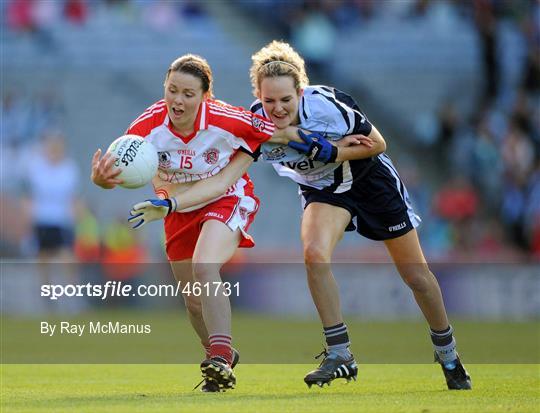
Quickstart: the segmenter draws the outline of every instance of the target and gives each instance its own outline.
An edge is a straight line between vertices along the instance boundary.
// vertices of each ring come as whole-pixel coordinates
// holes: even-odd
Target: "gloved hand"
[[[149,199],[134,205],[130,212],[130,217],[128,217],[128,222],[133,223],[132,228],[137,229],[144,225],[145,223],[157,220],[162,219],[171,213],[176,211],[177,205],[175,198],[169,198],[165,199]]]
[[[298,134],[305,143],[300,143],[293,141],[288,141],[288,146],[296,150],[301,153],[306,154],[310,159],[326,163],[331,163],[336,161],[338,149],[328,141],[324,137],[321,133],[313,132],[306,135],[303,131],[299,129]]]

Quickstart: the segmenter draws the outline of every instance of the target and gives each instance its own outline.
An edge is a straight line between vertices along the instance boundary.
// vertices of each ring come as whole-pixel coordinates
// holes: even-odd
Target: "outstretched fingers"
[[[370,138],[366,136],[358,134],[349,135],[338,141],[334,142],[338,147],[344,147],[358,145],[363,145],[369,148],[373,147],[374,141]]]

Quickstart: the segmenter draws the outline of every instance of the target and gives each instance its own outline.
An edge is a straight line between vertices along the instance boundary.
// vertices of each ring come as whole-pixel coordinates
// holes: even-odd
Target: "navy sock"
[[[323,327],[324,333],[329,354],[338,356],[347,359],[351,357],[351,354],[349,350],[350,343],[349,339],[347,326],[343,323],[341,323],[334,326],[328,327]]]
[[[453,336],[453,330],[452,326],[448,326],[448,328],[444,330],[439,331],[430,329],[430,334],[434,349],[442,362],[448,367],[452,366],[457,358],[456,345],[456,341]]]

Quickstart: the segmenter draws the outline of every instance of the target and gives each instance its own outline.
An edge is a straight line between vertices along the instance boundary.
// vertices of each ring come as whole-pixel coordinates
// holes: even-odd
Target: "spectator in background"
[[[471,171],[470,179],[480,191],[485,201],[485,206],[494,208],[500,202],[500,185],[503,169],[502,161],[500,151],[495,137],[490,129],[488,122],[488,117],[484,116],[477,125],[470,160],[472,166]]]
[[[31,33],[35,30],[36,26],[32,10],[33,6],[33,0],[11,0],[6,7],[6,22],[9,29],[17,33]]]
[[[307,65],[316,78],[322,78],[327,77],[332,67],[333,48],[335,47],[336,35],[336,30],[325,10],[321,7],[310,7],[310,4],[306,2],[303,8],[295,13],[294,19],[291,22],[291,41],[304,57]]]
[[[534,258],[540,259],[540,159],[538,159],[536,165],[535,170],[531,175],[528,185],[528,197],[525,204],[524,213],[525,230],[527,235],[530,250]]]
[[[35,25],[34,36],[39,47],[47,50],[47,52],[53,52],[57,50],[58,45],[53,33],[53,28],[61,21],[62,15],[61,3],[57,1],[34,1],[32,4],[32,14]]]
[[[84,25],[88,17],[88,8],[86,0],[66,0],[63,11],[64,16],[67,21],[76,25]]]
[[[499,87],[499,65],[497,53],[497,29],[496,2],[493,0],[474,0],[473,5],[473,9],[475,21],[480,38],[482,55],[484,68],[483,73],[483,77],[485,81],[483,96],[484,100],[489,101],[493,99],[497,96]]]
[[[44,131],[53,130],[57,129],[63,120],[64,108],[62,103],[57,93],[53,89],[40,91],[32,96],[32,105],[30,110],[32,122],[28,122],[29,134],[28,138],[34,140],[39,138],[43,135]]]
[[[98,263],[101,259],[101,247],[100,230],[98,222],[95,216],[90,209],[85,204],[78,208],[77,221],[75,229],[75,235],[74,252],[78,262],[83,263]]]
[[[149,27],[159,32],[167,32],[171,26],[177,24],[179,19],[177,7],[175,4],[169,1],[159,0],[160,1],[155,1],[149,4],[143,15],[145,20]]]
[[[508,131],[503,141],[501,151],[504,162],[506,173],[515,177],[519,180],[526,180],[533,168],[535,155],[533,146],[531,141],[517,125],[515,122],[512,122]]]
[[[58,132],[47,132],[37,152],[27,154],[31,161],[27,161],[24,179],[27,187],[27,210],[31,220],[38,261],[41,282],[48,284],[55,281],[72,283],[76,282],[77,272],[73,258],[73,253],[75,214],[79,181],[79,175],[75,162],[66,155],[64,136]],[[76,298],[56,303],[47,299],[47,304],[71,312],[77,312],[84,308],[85,302]]]
[[[22,143],[26,143],[29,139],[31,134],[31,107],[20,92],[13,90],[6,90],[2,97],[1,108],[0,112],[2,120],[0,126],[2,139],[1,144],[15,147],[19,147]]]
[[[34,156],[31,163],[29,161],[25,178],[27,185],[29,206],[39,258],[44,261],[67,260],[72,257],[74,236],[75,214],[79,181],[79,173],[74,161],[66,155],[64,138],[60,132],[53,132],[46,135],[42,144],[42,151]]]
[[[480,203],[478,196],[473,187],[465,177],[461,176],[456,176],[435,194],[433,203],[436,215],[452,224],[452,228],[454,243],[458,250],[466,251],[472,242],[471,231],[471,224],[479,209]]]
[[[127,227],[123,219],[119,218],[113,221],[108,223],[104,231],[103,238],[103,254],[101,263],[104,275],[107,280],[121,281],[136,286],[141,285],[141,279],[145,271],[144,263],[147,262],[148,256],[145,248],[139,240],[136,234]],[[135,304],[137,301],[137,297],[130,297],[130,304]]]

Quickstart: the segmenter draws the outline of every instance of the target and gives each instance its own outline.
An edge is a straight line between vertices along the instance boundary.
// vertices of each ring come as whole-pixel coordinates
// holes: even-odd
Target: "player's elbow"
[[[386,151],[387,146],[385,140],[381,138],[380,142],[377,142],[376,149],[376,154],[374,155],[378,155]]]
[[[372,131],[369,136],[374,141],[374,145],[372,149],[374,153],[373,155],[375,156],[380,154],[386,151],[387,147],[386,142],[384,138],[380,132],[374,127],[373,127]]]

